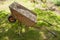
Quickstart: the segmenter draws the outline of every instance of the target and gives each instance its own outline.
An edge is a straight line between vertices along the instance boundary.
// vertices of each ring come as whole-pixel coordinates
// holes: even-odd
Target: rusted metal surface
[[[11,13],[12,16],[19,21],[27,26],[34,26],[35,25],[37,20],[36,21],[37,15],[35,13],[21,5],[15,2],[13,3],[9,6]]]

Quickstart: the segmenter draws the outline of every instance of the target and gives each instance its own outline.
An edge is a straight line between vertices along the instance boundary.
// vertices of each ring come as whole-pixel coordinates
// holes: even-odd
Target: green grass
[[[10,23],[8,20],[8,18],[10,14],[9,8],[7,7],[2,9],[1,7],[2,10],[0,12],[0,40],[44,40],[45,35],[47,38],[47,39],[52,40],[60,40],[60,16],[58,16],[54,13],[51,11],[43,11],[39,9],[34,9],[34,12],[38,13],[37,14],[37,25],[41,27],[41,30],[37,30],[34,28],[29,28],[27,32],[25,28],[25,25],[20,25],[20,22],[19,24],[18,20],[14,23]],[[52,31],[56,33],[57,37],[54,37],[53,35],[46,31],[47,30],[43,28],[46,27],[49,29],[51,30],[49,31]],[[33,7],[29,6],[29,5],[30,4],[25,3],[28,2],[24,0],[25,4],[23,5],[30,9]],[[49,24],[42,20],[40,19],[43,19],[54,25],[55,26],[52,26]],[[21,32],[20,34],[21,28],[24,29],[22,32],[22,34]],[[11,0],[9,3],[10,5]],[[14,0],[12,1],[13,3]],[[16,0],[14,1],[16,1],[19,2]],[[20,2],[20,0],[18,1]],[[5,4],[7,4],[6,2]],[[31,5],[32,5],[31,3],[30,6]],[[27,4],[28,6],[26,6]],[[33,4],[33,5],[34,5],[35,4]],[[45,27],[42,27],[43,26]],[[22,26],[22,27],[21,27],[21,26]]]
[[[43,26],[48,27],[49,30],[50,28],[50,30],[55,32],[57,36],[57,38],[55,38],[52,34],[48,33],[45,29],[41,30],[40,31],[33,28],[29,28],[27,32],[23,32],[19,34],[19,32],[21,29],[18,28],[21,28],[21,26],[19,22],[18,23],[18,19],[15,23],[10,23],[8,20],[9,14],[10,16],[9,12],[6,12],[5,10],[1,10],[3,11],[0,11],[0,40],[43,40],[43,38],[46,34],[47,38],[50,37],[49,40],[56,40],[54,39],[59,40],[60,40],[60,31],[59,33],[60,29],[59,31],[60,27],[58,25],[60,24],[57,24],[58,27],[53,26],[53,28],[51,28],[51,25],[47,24],[41,20],[39,21],[41,22],[37,22],[39,26],[43,27],[41,26],[45,25]],[[41,11],[37,14],[40,14],[37,16],[42,17],[40,19],[42,18],[45,19],[43,18],[47,16],[47,18],[45,18],[46,20],[52,24],[54,23],[52,22],[56,19],[53,19],[55,17],[57,18],[60,18],[60,17],[57,17],[53,15],[56,15],[51,13],[51,15],[50,12],[48,12],[49,15],[50,13],[50,16],[49,16],[47,14],[47,12],[43,11]],[[22,29],[26,29],[25,28],[24,24],[23,26],[22,24]],[[52,18],[49,17],[51,16],[52,16],[54,17]],[[37,11],[39,10],[35,10],[35,12]],[[39,13],[43,12],[42,13],[42,14]],[[60,21],[57,21],[57,23],[58,22]],[[57,19],[59,20],[60,20],[60,19]],[[45,13],[45,14],[44,15],[44,13]],[[39,16],[39,15],[40,15],[41,16]],[[38,18],[38,20],[39,20],[39,19]],[[49,20],[50,19],[52,20]],[[42,28],[41,27],[41,29],[42,29]],[[43,36],[42,37],[42,35],[43,35]]]
[[[15,23],[10,23],[8,20],[9,14],[10,13],[3,10],[1,11],[0,12],[0,40],[39,40],[40,38],[40,36],[39,31],[33,29],[29,29],[27,32],[23,32],[23,33],[19,35],[19,30],[21,29],[19,29],[21,26],[17,20]],[[25,26],[22,26],[22,28],[25,28]]]
[[[60,6],[60,0],[51,0],[56,6]]]

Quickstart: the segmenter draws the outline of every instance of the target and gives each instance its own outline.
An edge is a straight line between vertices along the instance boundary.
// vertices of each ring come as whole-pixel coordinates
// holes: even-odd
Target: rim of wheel
[[[17,20],[11,16],[8,17],[9,22],[15,22]]]

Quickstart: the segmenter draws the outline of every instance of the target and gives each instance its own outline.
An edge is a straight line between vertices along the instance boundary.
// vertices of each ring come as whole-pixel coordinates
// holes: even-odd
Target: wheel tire
[[[11,16],[8,17],[9,22],[13,23],[16,22],[16,19]]]

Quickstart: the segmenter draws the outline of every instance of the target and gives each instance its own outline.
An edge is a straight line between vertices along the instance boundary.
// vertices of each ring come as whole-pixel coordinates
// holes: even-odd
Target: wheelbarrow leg
[[[26,26],[25,28],[25,32],[28,32],[29,31],[29,27]]]

